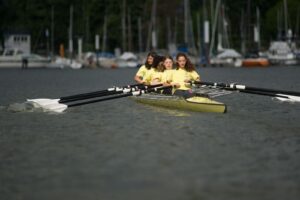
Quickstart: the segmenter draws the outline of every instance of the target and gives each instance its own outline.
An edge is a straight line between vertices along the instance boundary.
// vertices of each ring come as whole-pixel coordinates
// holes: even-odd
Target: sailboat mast
[[[147,43],[146,50],[149,51],[150,49],[150,41],[151,43],[152,50],[155,50],[157,47],[157,37],[156,28],[157,30],[156,23],[156,13],[157,1],[155,0],[153,0],[151,14],[151,18],[148,29]]]
[[[296,43],[298,39],[299,41],[299,27],[300,13],[300,5],[298,8],[297,16],[296,25],[295,31]]]
[[[252,33],[251,29],[252,31],[251,24],[251,0],[248,0],[247,3],[246,17],[245,21],[246,25],[246,32],[245,36],[246,40],[246,52],[250,52],[248,51],[252,49],[251,44],[253,44],[252,41],[252,34],[250,33]]]
[[[210,45],[209,56],[210,57],[211,57],[213,48],[214,47],[215,37],[216,30],[218,18],[219,8],[220,8],[221,0],[217,0],[217,2],[215,12],[213,27],[212,36],[212,40]]]
[[[70,18],[69,33],[69,56],[72,60],[73,54],[73,5],[71,5],[70,8]]]
[[[197,28],[196,26],[197,30],[197,46],[199,50],[199,55],[201,55],[201,51],[202,53],[201,48],[201,32],[200,23],[201,25],[200,18],[200,14],[198,11],[197,16]]]
[[[156,12],[157,4],[157,0],[153,0],[152,18],[152,22],[153,24],[152,29],[153,27],[152,32],[152,47],[154,50],[157,49],[157,34],[156,30],[157,32],[156,21]]]
[[[138,42],[139,52],[142,52],[142,26],[141,17],[138,17]]]
[[[88,45],[90,42],[90,13],[86,10],[88,10],[85,6],[84,23],[83,27],[85,27],[85,41]]]
[[[240,29],[241,45],[241,51],[244,56],[246,54],[245,39],[245,28],[244,23],[245,25],[245,19],[243,10],[241,10],[241,20]]]
[[[258,51],[260,51],[261,46],[260,31],[260,12],[258,7],[256,8],[257,22],[256,26],[257,28],[257,43]]]
[[[289,35],[288,34],[288,20],[287,22],[288,16],[287,6],[287,2],[288,1],[284,0],[284,20],[285,32],[285,36],[287,39]]]
[[[52,4],[51,9],[51,60],[53,60],[54,56],[54,7]]]
[[[184,42],[187,46],[188,42],[188,0],[184,0]]]
[[[126,45],[127,47],[126,42],[126,0],[123,0],[122,9],[122,44],[123,52],[126,51]]]
[[[204,41],[203,39],[204,45],[204,49],[205,63],[206,65],[210,65],[209,56],[209,39],[210,41],[209,34],[210,36],[209,31],[209,22],[206,10],[207,8],[206,1],[204,0],[203,3],[203,16],[204,26],[203,28],[204,32],[203,36],[204,34]],[[213,13],[210,14],[213,15]],[[212,7],[212,4],[211,5]]]
[[[171,40],[172,37],[171,32],[171,21],[170,17],[167,17],[166,23],[168,24],[166,24],[167,30],[167,47],[170,47],[168,46],[172,43]]]
[[[210,21],[213,22],[214,20],[214,0],[210,0],[210,10],[211,8],[210,12],[210,16],[211,14],[210,19],[211,17]]]
[[[173,37],[173,41],[176,46],[177,44],[177,32],[178,34],[177,30],[178,24],[178,19],[176,15],[175,19],[174,32]]]
[[[103,36],[102,40],[103,38],[102,43],[102,52],[105,52],[106,50],[107,36],[107,18],[106,14],[104,18],[103,31]]]
[[[222,25],[223,23],[224,37],[224,41],[226,48],[230,48],[229,36],[228,31],[229,33],[228,28],[228,24],[227,17],[225,11],[225,7],[223,3],[222,8],[223,18],[222,22],[223,21]]]
[[[132,51],[132,36],[131,21],[131,11],[129,7],[127,15],[128,15],[127,19],[128,17],[128,50],[131,51]]]
[[[277,40],[280,40],[281,38],[281,25],[280,14],[280,10],[277,10]]]

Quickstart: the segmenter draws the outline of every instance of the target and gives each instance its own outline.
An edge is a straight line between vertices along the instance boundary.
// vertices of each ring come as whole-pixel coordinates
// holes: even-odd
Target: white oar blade
[[[290,102],[300,102],[300,97],[299,96],[295,96],[282,94],[276,94],[278,95],[287,97],[288,98],[281,97],[277,97],[275,98],[281,101]]]
[[[68,106],[64,104],[60,104],[59,101],[61,99],[27,99],[27,102],[32,104],[35,108],[41,108],[45,110],[46,111],[48,111],[60,113],[67,109]]]
[[[56,104],[52,104],[44,106],[43,108],[48,111],[59,113],[61,113],[67,109],[69,107],[65,104],[61,104],[57,103]]]
[[[51,99],[41,98],[39,99],[27,99],[28,102],[32,102],[36,104],[40,105],[44,106],[42,105],[47,105],[55,103],[58,103],[60,99]]]

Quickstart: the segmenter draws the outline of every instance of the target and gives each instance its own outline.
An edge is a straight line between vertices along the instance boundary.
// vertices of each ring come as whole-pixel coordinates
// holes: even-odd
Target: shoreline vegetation
[[[167,49],[171,39],[180,49],[180,46],[184,47],[186,42],[184,32],[186,22],[185,18],[190,18],[190,22],[193,28],[192,34],[195,39],[194,42],[198,50],[203,38],[203,21],[208,20],[210,24],[210,31],[212,31],[218,0],[205,1],[187,0],[190,17],[184,16],[186,11],[185,8],[186,1],[181,0],[169,1],[159,1],[147,0],[142,2],[137,0],[120,2],[116,0],[108,1],[94,1],[90,0],[84,1],[52,1],[48,0],[44,1],[38,1],[29,0],[25,1],[9,0],[5,0],[1,2],[0,11],[2,15],[0,21],[0,39],[3,44],[4,38],[3,34],[10,31],[26,31],[30,33],[32,37],[32,49],[37,52],[54,51],[57,55],[59,52],[59,45],[63,43],[66,49],[69,41],[70,16],[69,10],[72,5],[73,7],[72,35],[73,39],[79,38],[83,38],[83,49],[85,52],[95,50],[95,34],[100,36],[100,43],[99,50],[113,52],[116,47],[122,49],[122,51],[143,52],[148,51],[151,45],[149,41],[152,35],[150,25],[152,22],[152,30],[156,29],[157,49]],[[248,50],[256,47],[253,41],[253,27],[255,26],[257,18],[256,10],[259,9],[260,13],[260,23],[261,49],[268,49],[271,40],[276,40],[284,35],[287,28],[291,30],[298,41],[299,39],[299,16],[300,2],[296,0],[288,0],[285,8],[284,4],[285,0],[267,0],[245,1],[222,0],[218,11],[226,21],[226,27],[229,34],[227,40],[231,47],[240,51],[243,37],[245,40],[245,45]],[[153,14],[155,14],[155,22],[153,23]],[[74,42],[75,49],[78,42]],[[102,36],[106,34],[106,39]],[[283,11],[287,11],[286,15]]]

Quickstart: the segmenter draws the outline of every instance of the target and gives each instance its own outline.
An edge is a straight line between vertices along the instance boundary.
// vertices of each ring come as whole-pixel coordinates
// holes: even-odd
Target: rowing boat
[[[137,102],[145,104],[163,107],[184,110],[198,112],[206,112],[225,113],[226,111],[226,106],[225,104],[211,99],[207,97],[203,97],[197,96],[186,99],[182,97],[152,93],[147,93],[149,94],[145,94],[138,96],[136,96],[130,97]]]
[[[214,100],[211,98],[226,94],[224,91],[219,92],[214,89],[219,89],[232,91],[234,90],[246,93],[270,96],[289,102],[300,102],[300,92],[294,91],[278,90],[262,88],[251,87],[244,85],[234,84],[218,83],[194,81],[193,80],[192,85],[201,85],[198,89],[193,91],[196,95],[203,95],[185,99],[182,97],[168,95],[164,95],[158,92],[167,89],[171,89],[173,86],[161,86],[162,84],[141,87],[141,84],[130,85],[123,87],[114,87],[99,91],[91,92],[68,96],[61,97],[56,99],[47,99],[43,98],[39,99],[28,99],[27,102],[35,107],[41,108],[47,111],[61,113],[69,107],[79,106],[98,102],[127,97],[130,97],[139,102],[156,106],[199,112],[209,112],[222,113],[226,112],[226,105],[220,102]],[[210,92],[210,88],[201,87],[203,86],[212,86],[214,90]]]

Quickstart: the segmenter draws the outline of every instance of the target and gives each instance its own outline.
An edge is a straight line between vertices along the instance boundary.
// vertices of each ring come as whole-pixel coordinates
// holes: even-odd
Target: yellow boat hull
[[[220,102],[218,102],[206,97],[198,97],[198,96],[186,99],[182,98],[183,97],[172,96],[157,94],[142,94],[144,95],[132,97],[137,102],[150,105],[163,107],[167,108],[184,110],[198,112],[206,112],[225,113],[226,111],[226,105]]]

